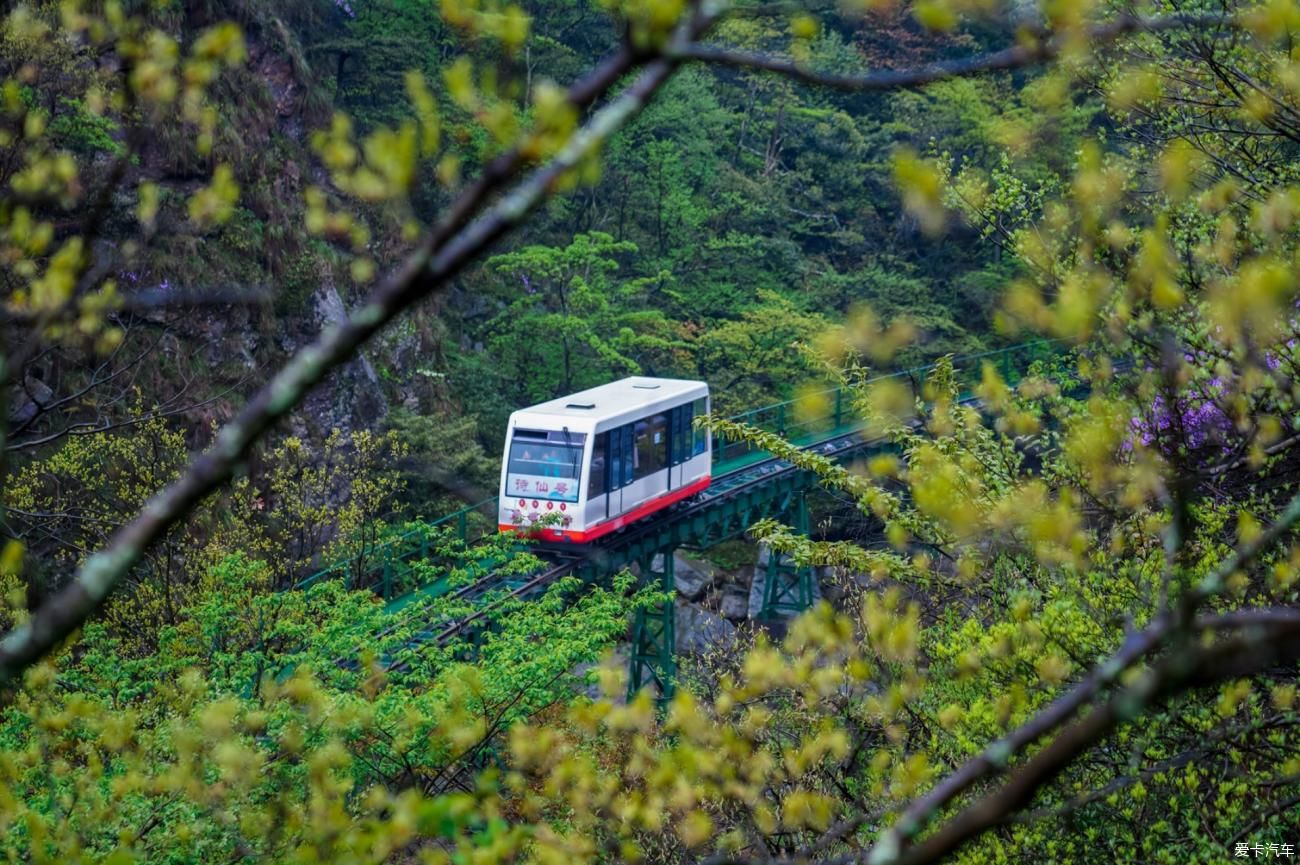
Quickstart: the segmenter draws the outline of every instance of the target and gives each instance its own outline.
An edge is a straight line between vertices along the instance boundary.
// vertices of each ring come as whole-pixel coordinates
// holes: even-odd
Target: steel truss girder
[[[814,574],[811,566],[794,564],[785,556],[769,548],[763,599],[759,619],[770,619],[783,614],[794,614],[806,610],[812,605],[814,586]],[[805,492],[797,496],[791,513],[786,516],[786,520],[800,534],[806,537],[811,533]]]
[[[657,690],[660,703],[665,703],[672,698],[676,683],[675,636],[675,614],[673,601],[669,599],[653,607],[639,609],[634,623],[627,698],[632,699],[642,688],[653,684]],[[657,582],[662,591],[672,591],[674,587],[674,549],[668,548],[657,554],[651,554],[639,562],[643,583]],[[654,569],[655,558],[661,558],[662,567]]]

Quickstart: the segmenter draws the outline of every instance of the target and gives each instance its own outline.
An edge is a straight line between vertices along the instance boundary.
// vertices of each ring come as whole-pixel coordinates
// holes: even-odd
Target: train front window
[[[505,491],[505,495],[557,501],[576,502],[579,496],[580,476],[585,446],[585,434],[537,433],[518,431],[511,443]]]

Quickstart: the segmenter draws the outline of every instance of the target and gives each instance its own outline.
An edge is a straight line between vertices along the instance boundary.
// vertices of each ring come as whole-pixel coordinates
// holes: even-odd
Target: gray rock
[[[676,651],[681,654],[700,654],[710,649],[728,645],[734,640],[737,631],[736,626],[726,619],[711,613],[698,606],[679,599],[675,604],[676,626]]]
[[[28,376],[25,380],[20,401],[15,412],[9,419],[11,423],[19,424],[27,422],[40,413],[43,407],[54,400],[54,394],[50,387],[38,378]]]
[[[582,663],[573,668],[572,673],[580,682],[590,676],[590,680],[579,686],[578,692],[594,700],[603,698],[599,683],[594,676],[594,671],[601,666],[601,661]],[[621,643],[613,648],[611,664],[615,667],[626,670],[628,666],[631,648],[628,643]],[[616,704],[625,704],[624,694],[614,694],[613,699]]]
[[[768,576],[767,569],[767,561],[763,560],[760,567],[756,567],[745,602],[747,615],[752,618],[757,618],[761,612],[764,594],[766,590]],[[760,556],[769,549],[764,545],[760,550]]]
[[[832,567],[821,567],[816,570],[817,576],[817,581],[816,585],[822,598],[837,608],[841,607],[849,596],[842,581],[837,579]]]
[[[750,600],[750,587],[734,583],[729,583],[724,587],[720,610],[723,617],[732,620],[743,620],[749,616]]]
[[[327,325],[339,325],[348,318],[348,312],[335,285],[331,281],[321,286],[314,296],[318,319]],[[355,361],[370,384],[374,386],[379,386],[379,378],[368,358],[362,352],[356,352]]]
[[[717,576],[715,570],[705,563],[685,557],[679,553],[674,558],[674,573],[676,590],[679,596],[692,601],[699,600],[713,585]]]

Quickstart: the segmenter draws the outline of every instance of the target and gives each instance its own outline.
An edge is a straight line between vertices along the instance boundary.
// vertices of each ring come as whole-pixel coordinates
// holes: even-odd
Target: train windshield
[[[575,433],[516,430],[510,448],[505,495],[566,502],[577,502],[579,494],[579,481],[585,446],[585,434]]]

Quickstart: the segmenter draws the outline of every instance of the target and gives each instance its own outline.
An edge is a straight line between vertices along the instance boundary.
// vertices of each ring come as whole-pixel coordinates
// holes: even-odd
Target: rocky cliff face
[[[328,186],[326,174],[308,145],[309,131],[327,120],[333,109],[302,59],[296,36],[279,21],[248,29],[249,62],[219,90],[222,132],[209,160],[198,159],[191,148],[162,135],[150,141],[124,187],[131,190],[143,179],[159,184],[164,202],[157,242],[121,263],[124,287],[129,290],[174,290],[192,294],[256,294],[257,302],[159,311],[139,318],[141,336],[162,334],[171,359],[148,386],[157,390],[153,398],[164,399],[183,386],[200,406],[184,416],[200,436],[212,421],[228,418],[247,394],[323,329],[343,320],[359,291],[351,285],[340,252],[305,231],[303,196],[308,185]],[[385,418],[391,399],[401,398],[386,385],[371,358],[393,347],[382,345],[370,347],[314,391],[290,422],[293,432],[304,435],[374,426]],[[183,203],[217,162],[233,165],[240,188],[240,204],[229,224],[198,235],[184,219]],[[384,361],[391,379],[402,379],[401,363],[413,357],[408,350]],[[136,202],[124,199],[117,210],[131,214]]]

